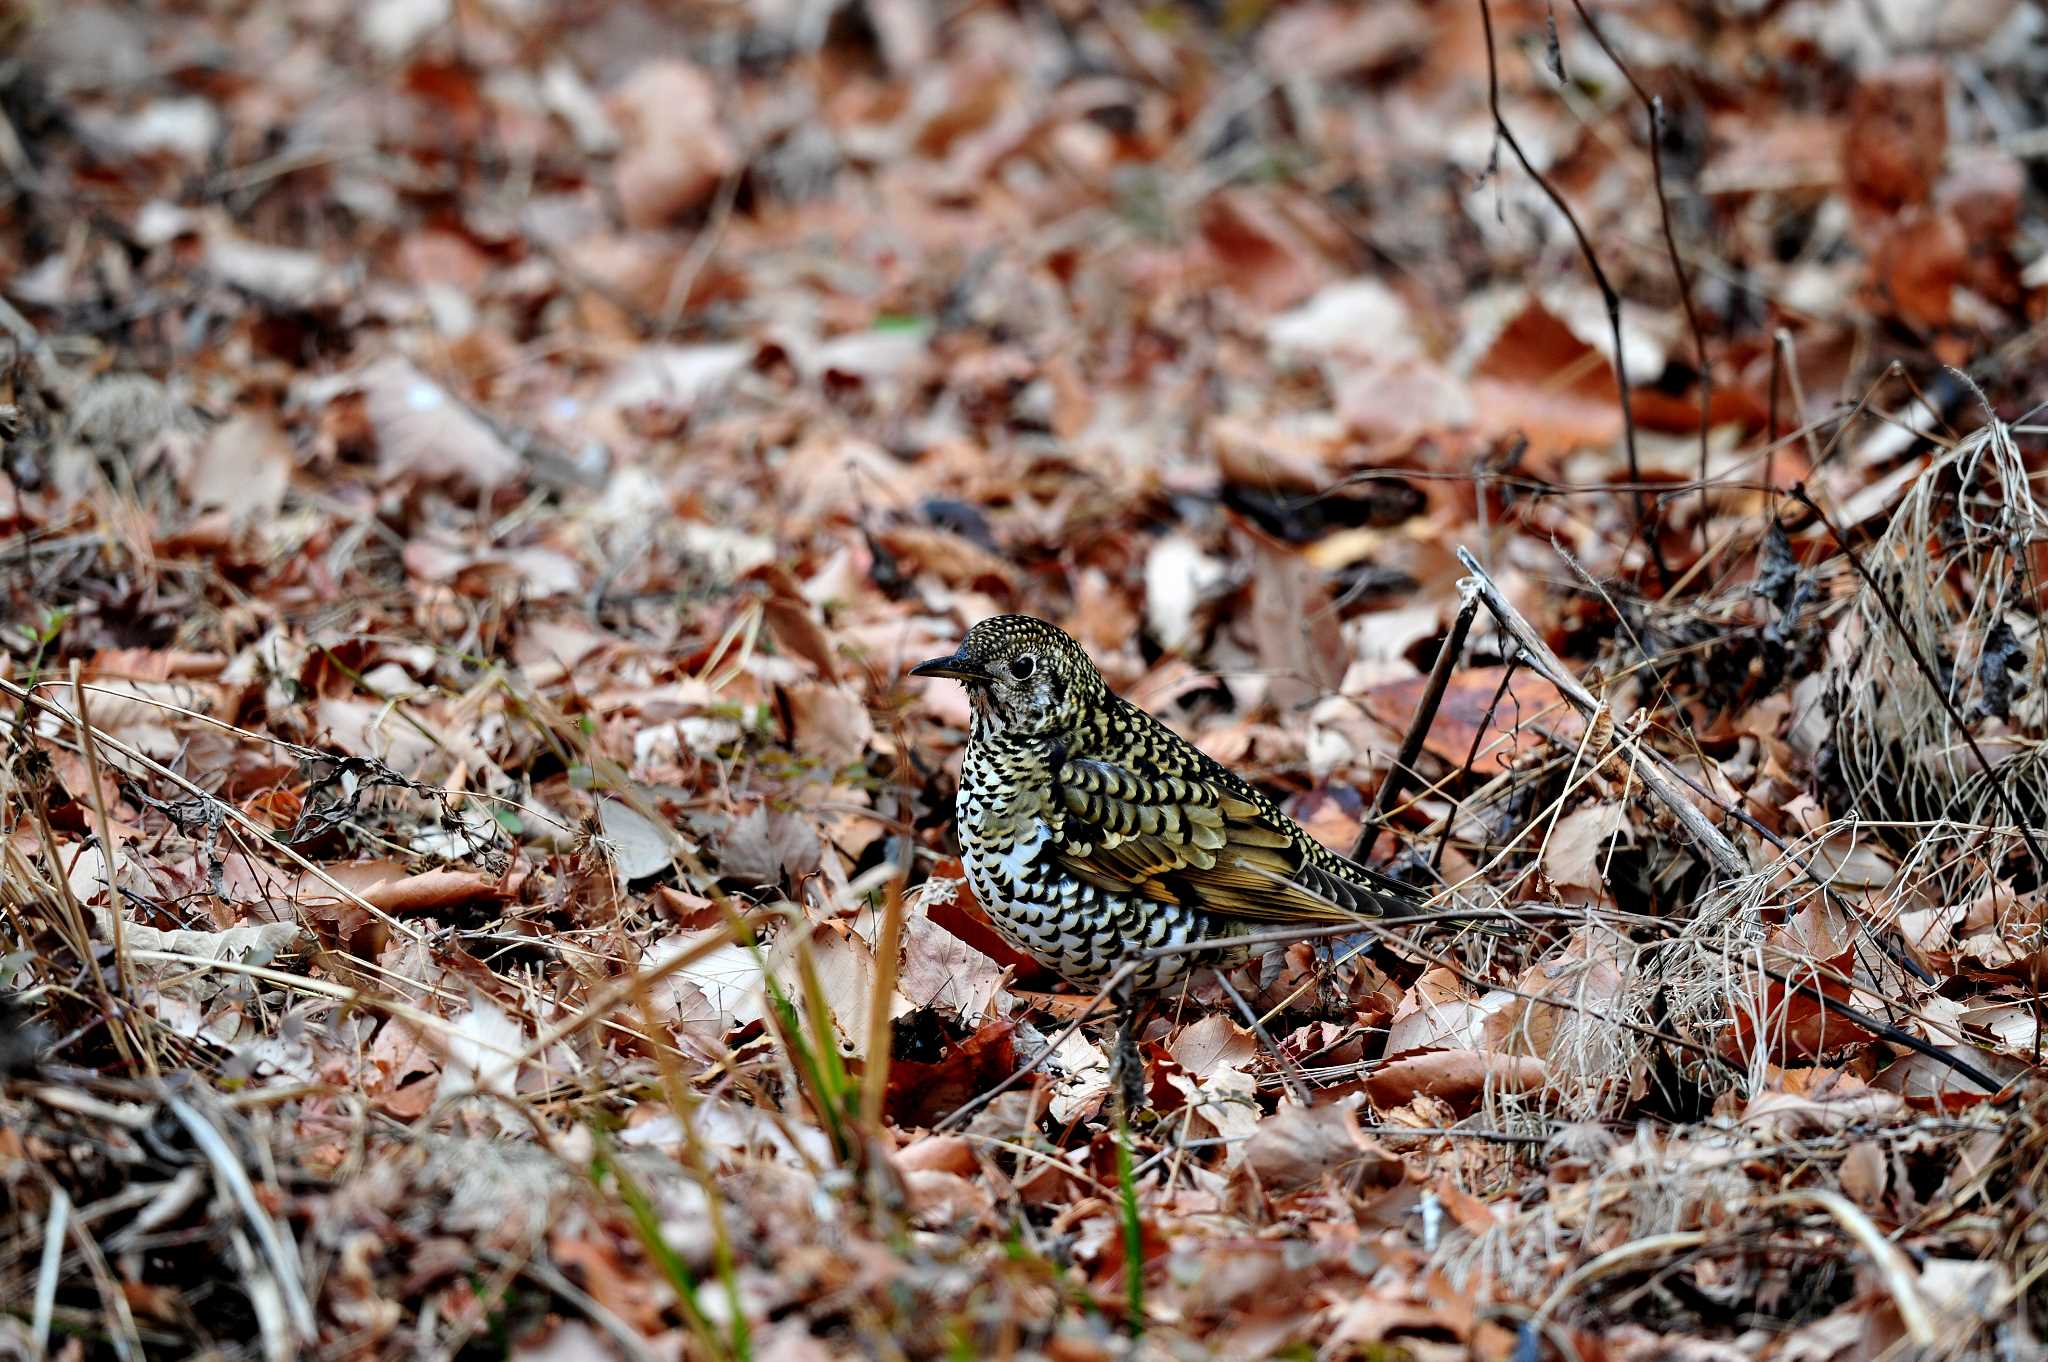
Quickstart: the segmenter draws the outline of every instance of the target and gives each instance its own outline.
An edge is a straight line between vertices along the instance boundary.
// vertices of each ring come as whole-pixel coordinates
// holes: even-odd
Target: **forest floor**
[[[0,12],[0,1356],[79,1358],[954,1359],[2016,1359],[2048,1347],[2048,1092],[2038,1073],[2048,956],[2048,504],[2039,499],[2048,266],[2048,13],[2014,0],[1211,0],[777,0],[754,5],[432,0],[204,5],[30,1]],[[1438,917],[1393,933],[1280,944],[1230,974],[1258,1029],[1211,978],[1165,1000],[1142,1030],[1145,1104],[1120,1126],[1106,1083],[1114,1022],[997,938],[963,880],[951,813],[969,714],[960,686],[905,673],[1005,610],[1064,626],[1119,690],[1268,791],[1317,838],[1415,886]]]

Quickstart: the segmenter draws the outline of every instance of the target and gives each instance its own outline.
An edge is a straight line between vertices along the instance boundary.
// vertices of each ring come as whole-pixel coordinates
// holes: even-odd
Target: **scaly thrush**
[[[1150,949],[1216,939],[1217,951],[1165,955],[1140,962],[1129,986],[1142,992],[1166,988],[1195,966],[1235,963],[1248,953],[1228,943],[1262,927],[1326,924],[1414,912],[1414,891],[1325,848],[1253,786],[1108,688],[1084,650],[1061,629],[1033,617],[1003,614],[973,626],[955,653],[914,666],[912,675],[958,679],[968,688],[973,718],[959,785],[957,824],[965,869],[976,897],[1000,933],[1019,949],[1079,985],[1098,988],[1123,965]]]

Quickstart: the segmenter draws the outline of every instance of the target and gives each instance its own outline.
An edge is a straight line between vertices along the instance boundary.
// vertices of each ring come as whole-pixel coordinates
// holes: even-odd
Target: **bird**
[[[1264,793],[1145,711],[1114,693],[1082,646],[1055,625],[1032,616],[1006,613],[975,623],[953,653],[915,664],[911,676],[955,679],[967,688],[972,718],[959,781],[955,818],[966,879],[996,931],[1014,947],[1079,986],[1098,990],[1130,966],[1122,988],[1125,1026],[1118,1053],[1129,1049],[1132,995],[1165,991],[1196,969],[1237,964],[1250,954],[1240,939],[1260,930],[1408,916],[1421,907],[1413,889],[1323,847]],[[1202,951],[1150,952],[1199,942],[1216,943]]]

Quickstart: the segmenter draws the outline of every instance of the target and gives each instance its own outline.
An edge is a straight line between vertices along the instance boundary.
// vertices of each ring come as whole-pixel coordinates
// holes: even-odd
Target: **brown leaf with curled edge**
[[[334,868],[337,881],[353,889],[363,901],[393,917],[451,914],[455,909],[502,903],[507,895],[504,880],[474,871],[444,868],[411,875],[399,873],[371,879],[344,866]],[[299,912],[327,945],[364,958],[373,958],[387,939],[388,929],[354,900],[337,892],[322,881],[308,875],[302,878],[295,896]]]
[[[619,126],[624,147],[616,163],[615,186],[626,222],[637,229],[662,228],[678,215],[701,204],[739,164],[739,156],[720,121],[719,96],[713,81],[695,66],[680,60],[663,58],[638,67],[610,99],[610,111]]]
[[[1499,770],[1504,759],[1541,749],[1547,741],[1539,728],[1568,742],[1582,734],[1585,722],[1550,683],[1524,669],[1517,673],[1493,713],[1475,768],[1483,777]],[[1465,761],[1502,681],[1503,670],[1498,667],[1465,668],[1454,673],[1424,743],[1425,750],[1455,769]],[[1365,694],[1366,711],[1397,734],[1405,733],[1419,708],[1428,680],[1420,676],[1378,686]]]
[[[1475,1107],[1490,1082],[1496,1089],[1510,1091],[1533,1091],[1541,1088],[1548,1079],[1548,1066],[1542,1060],[1524,1056],[1499,1055],[1477,1050],[1443,1050],[1414,1055],[1382,1065],[1366,1079],[1366,1091],[1378,1107],[1398,1106],[1420,1095],[1431,1096],[1463,1111]]]
[[[1476,425],[1482,433],[1501,437],[1520,436],[1528,441],[1526,463],[1534,472],[1554,472],[1560,456],[1582,449],[1606,449],[1623,431],[1610,362],[1533,296],[1502,330],[1474,370],[1469,387]]]
[[[1866,207],[1889,211],[1926,200],[1940,175],[1948,146],[1944,67],[1934,56],[1915,56],[1867,72],[1852,92],[1844,133],[1842,164],[1853,195]]]
[[[504,888],[501,880],[474,871],[447,869],[439,869],[374,884],[361,892],[366,900],[394,916],[431,913],[479,903],[495,903],[503,900]]]
[[[885,1109],[889,1120],[901,1129],[926,1127],[1007,1078],[1016,1068],[1015,1023],[998,1022],[982,1027],[966,1039],[948,1045],[944,1055],[934,1063],[897,1059],[891,1065],[886,1086]]]
[[[1871,1083],[1874,1089],[1898,1094],[1911,1107],[1940,1112],[1954,1112],[1983,1102],[1996,1095],[1932,1056],[1909,1052],[1879,1072]],[[2027,1063],[1964,1044],[1943,1047],[1948,1054],[1967,1062],[1992,1077],[2008,1084],[2028,1070]]]
[[[1343,1102],[1308,1108],[1289,1105],[1259,1123],[1247,1146],[1243,1166],[1268,1193],[1283,1194],[1316,1184],[1334,1172],[1356,1181],[1389,1185],[1402,1177],[1401,1158],[1365,1135],[1358,1124],[1356,1097]]]
[[[764,618],[773,636],[782,648],[811,662],[826,682],[837,682],[838,675],[834,648],[811,604],[786,566],[773,562],[760,565],[747,574],[747,578],[764,584],[769,590],[763,604]]]

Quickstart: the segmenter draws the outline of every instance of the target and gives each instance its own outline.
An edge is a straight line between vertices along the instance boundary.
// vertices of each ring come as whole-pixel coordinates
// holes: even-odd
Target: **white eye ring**
[[[1027,679],[1032,675],[1035,664],[1035,658],[1029,654],[1025,654],[1014,659],[1010,665],[1010,671],[1013,677],[1020,681]]]

